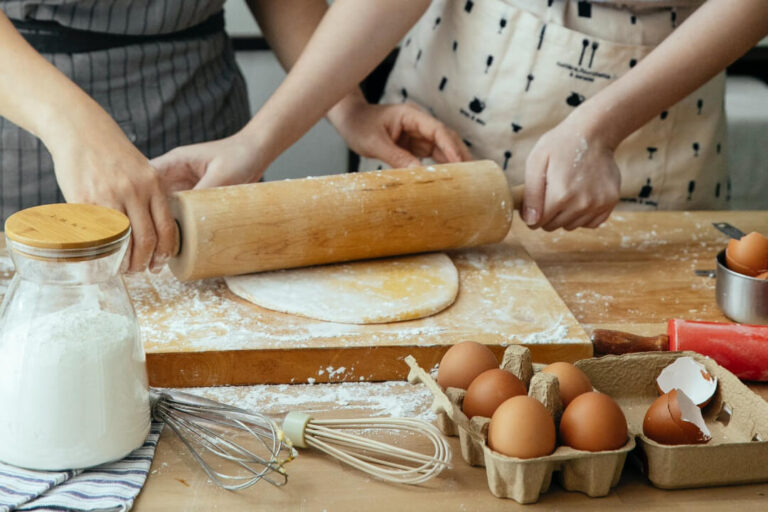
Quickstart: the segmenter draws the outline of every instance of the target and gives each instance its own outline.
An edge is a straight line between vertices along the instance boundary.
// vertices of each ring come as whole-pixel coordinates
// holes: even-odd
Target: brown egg
[[[471,382],[481,373],[489,369],[498,368],[500,363],[488,347],[473,341],[465,341],[452,346],[444,355],[439,365],[437,383],[444,388],[451,387],[467,389]]]
[[[643,433],[649,438],[659,443],[671,445],[688,444],[697,444],[706,443],[711,437],[702,417],[700,409],[684,393],[675,389],[661,396],[653,402],[646,413],[643,423]]]
[[[577,397],[568,405],[563,413],[560,424],[560,438],[564,444],[576,449],[594,452],[621,448],[627,442],[628,431],[626,419],[620,407],[610,396],[597,392],[592,391],[582,394]]]
[[[592,391],[592,386],[590,380],[584,372],[572,364],[565,362],[557,362],[549,365],[540,371],[552,374],[558,377],[560,393],[564,408],[568,406],[572,400],[581,394]]]
[[[525,395],[509,398],[498,407],[491,418],[488,431],[488,444],[491,449],[504,455],[525,459],[543,456],[550,454],[554,451],[556,439],[554,421],[551,415],[543,405],[535,399]]]
[[[757,279],[768,280],[768,271],[766,272],[764,272],[756,276]]]
[[[501,403],[514,396],[527,394],[525,386],[514,374],[500,368],[496,368],[485,371],[475,378],[467,389],[462,408],[468,418],[479,416],[490,418]]]
[[[761,234],[756,232],[752,232],[742,237],[740,240],[730,239],[726,252],[726,262],[729,269],[750,276],[754,277],[768,270],[768,239]]]

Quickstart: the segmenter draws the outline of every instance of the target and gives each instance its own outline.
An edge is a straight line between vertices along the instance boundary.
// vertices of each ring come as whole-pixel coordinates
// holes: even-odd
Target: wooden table
[[[639,333],[656,334],[665,331],[665,321],[671,317],[701,320],[726,321],[714,302],[714,279],[694,276],[693,269],[714,269],[715,255],[728,241],[709,224],[714,221],[728,221],[744,230],[768,232],[768,212],[695,212],[623,213],[614,214],[607,224],[596,230],[548,233],[528,231],[517,218],[512,235],[520,239],[585,329],[615,327]],[[461,460],[456,439],[450,439],[454,452],[454,468],[422,487],[397,486],[378,482],[325,457],[306,453],[288,466],[290,477],[288,486],[277,489],[263,483],[239,494],[223,491],[210,484],[168,428],[162,434],[149,479],[135,506],[136,511],[283,510],[529,510],[533,509],[618,510],[768,510],[768,484],[689,490],[667,491],[654,488],[628,463],[618,488],[605,498],[591,499],[581,494],[562,491],[555,483],[536,505],[521,506],[512,501],[494,498],[488,490],[483,469],[470,467]],[[412,386],[381,383],[382,394],[401,395],[405,404],[415,396],[424,402],[424,393]],[[338,406],[304,402],[299,409],[326,409],[317,415],[338,416]],[[343,406],[343,414],[368,414],[372,410],[363,402]],[[238,403],[238,396],[248,389],[220,391],[217,397]],[[288,386],[270,391],[288,395],[306,393],[306,387]],[[751,387],[768,399],[768,386],[755,385]],[[417,405],[414,411],[424,411],[427,402]],[[313,388],[332,390],[333,383]]]

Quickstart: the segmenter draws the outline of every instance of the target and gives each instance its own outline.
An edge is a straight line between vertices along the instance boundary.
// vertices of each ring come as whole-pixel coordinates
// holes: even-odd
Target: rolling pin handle
[[[181,226],[178,220],[174,219],[176,226],[174,237],[174,247],[172,253],[172,257],[176,257],[180,254],[182,246],[182,233]]]
[[[669,350],[669,339],[667,335],[662,335],[647,337],[640,336],[629,333],[618,331],[602,329],[596,329],[593,333],[592,338],[594,350],[596,354],[611,354],[618,355],[637,352],[664,351]]]
[[[513,208],[516,210],[521,210],[524,200],[525,192],[525,185],[523,184],[513,186],[510,190],[512,198]]]

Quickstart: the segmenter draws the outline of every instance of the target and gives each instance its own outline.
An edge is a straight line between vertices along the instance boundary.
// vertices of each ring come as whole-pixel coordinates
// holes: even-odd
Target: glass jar
[[[119,459],[143,444],[151,425],[145,357],[135,313],[119,271],[130,236],[129,220],[122,213],[99,206],[74,204],[41,205],[18,212],[7,219],[5,227],[7,247],[16,270],[0,309],[0,461],[29,469],[52,470],[83,468]]]

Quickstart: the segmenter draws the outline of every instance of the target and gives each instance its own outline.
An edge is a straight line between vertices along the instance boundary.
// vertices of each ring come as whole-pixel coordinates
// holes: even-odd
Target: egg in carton
[[[491,449],[488,445],[488,427],[491,419],[478,416],[468,419],[461,409],[466,390],[448,387],[444,392],[430,374],[420,367],[412,356],[407,356],[406,361],[410,368],[408,381],[412,383],[422,382],[434,396],[432,407],[438,415],[437,425],[444,434],[451,436],[458,435],[463,459],[472,466],[485,466],[489,488],[496,497],[513,499],[520,503],[534,503],[550,486],[553,473],[558,472],[561,485],[567,490],[582,492],[593,497],[605,496],[618,484],[627,453],[635,447],[634,435],[630,434],[626,444],[617,450],[594,452],[581,451],[565,446],[559,446],[549,455],[527,459],[506,456]],[[524,347],[512,345],[505,350],[501,368],[512,373],[521,380],[528,390],[528,395],[543,404],[558,424],[563,411],[558,380],[554,375],[538,371],[544,366],[536,364],[536,372],[531,361],[530,351]]]
[[[691,352],[651,352],[586,359],[575,362],[575,366],[585,372],[595,386],[616,400],[626,416],[630,434],[637,437],[637,458],[649,480],[654,486],[667,489],[676,489],[763,482],[768,481],[768,403],[742,383],[737,377],[710,358]],[[709,377],[716,380],[717,386],[710,399],[701,404],[702,416],[708,431],[709,441],[702,444],[662,444],[645,435],[643,425],[646,413],[662,391],[659,376],[674,363],[688,357],[703,366]]]

